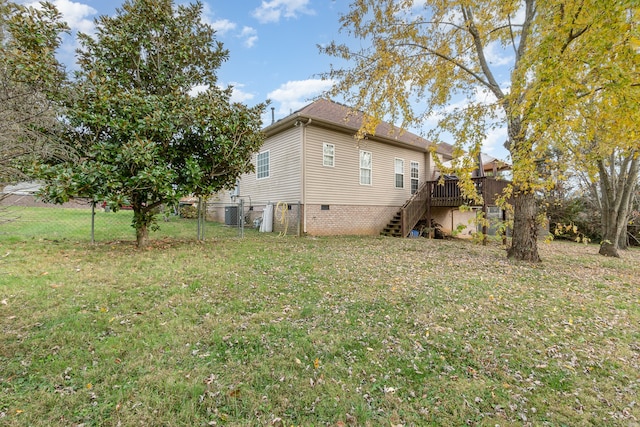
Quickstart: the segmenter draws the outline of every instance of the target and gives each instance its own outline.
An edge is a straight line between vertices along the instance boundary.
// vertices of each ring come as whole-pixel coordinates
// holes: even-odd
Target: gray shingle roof
[[[285,118],[269,126],[264,130],[268,133],[271,128],[279,128],[278,124],[299,119],[312,119],[312,122],[334,125],[353,132],[355,134],[359,129],[363,119],[364,114],[345,105],[326,99],[321,98],[309,104]],[[405,145],[416,147],[423,150],[429,149],[433,144],[427,140],[411,132],[402,130],[386,122],[382,122],[376,128],[374,136]],[[451,156],[452,148],[449,144],[437,144],[437,152],[446,156]]]

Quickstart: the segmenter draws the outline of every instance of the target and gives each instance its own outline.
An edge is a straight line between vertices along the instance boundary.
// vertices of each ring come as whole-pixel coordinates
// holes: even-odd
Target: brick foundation
[[[306,226],[306,234],[318,236],[339,235],[379,235],[382,230],[400,207],[378,206],[328,205],[300,205],[294,203],[289,205],[283,204],[279,206],[274,204],[273,232],[278,233],[284,232],[288,235],[298,235],[298,221],[302,222],[299,229],[303,229],[304,215],[304,210],[307,209]],[[250,222],[245,226],[252,227],[254,220],[263,216],[264,205],[254,205],[252,210],[245,209],[245,218]],[[219,206],[209,206],[206,219],[224,223],[224,208]],[[285,211],[285,221],[283,221],[282,212],[283,207]]]
[[[306,220],[306,233],[310,235],[378,235],[397,211],[400,207],[386,206],[364,206],[342,205],[305,205],[307,211]]]

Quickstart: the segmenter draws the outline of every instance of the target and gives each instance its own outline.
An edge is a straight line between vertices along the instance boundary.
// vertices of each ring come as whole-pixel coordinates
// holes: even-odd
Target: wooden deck
[[[401,217],[401,236],[406,237],[411,230],[426,213],[430,218],[430,207],[456,207],[467,204],[473,205],[472,201],[462,195],[458,183],[458,179],[447,179],[442,183],[435,181],[428,181],[424,183],[412,197],[405,204],[401,209],[400,213]],[[477,191],[483,198],[484,202],[483,207],[491,206],[495,206],[496,201],[502,194],[504,189],[508,186],[509,182],[491,177],[472,178]]]

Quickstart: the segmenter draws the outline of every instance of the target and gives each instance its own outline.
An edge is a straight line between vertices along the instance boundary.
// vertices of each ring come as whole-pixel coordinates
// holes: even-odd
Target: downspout
[[[301,178],[302,176],[301,185],[301,204],[303,211],[303,217],[302,232],[304,235],[307,231],[307,211],[306,188],[307,184],[306,169],[306,127],[313,121],[309,117],[306,123],[299,122],[301,123],[301,141],[302,139],[301,148]]]

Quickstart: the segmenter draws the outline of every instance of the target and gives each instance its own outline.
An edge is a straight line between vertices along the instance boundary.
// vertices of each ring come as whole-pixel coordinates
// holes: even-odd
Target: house
[[[261,216],[265,205],[279,203],[292,211],[290,222],[299,223],[300,232],[312,235],[378,235],[384,232],[393,235],[407,235],[420,219],[428,214],[442,225],[445,231],[452,231],[450,224],[467,223],[471,212],[454,212],[450,202],[427,209],[427,205],[421,204],[408,222],[403,210],[411,200],[423,198],[426,186],[432,194],[435,187],[425,185],[434,182],[439,176],[432,152],[433,148],[442,161],[451,160],[452,146],[445,144],[433,145],[420,136],[394,128],[389,123],[381,123],[374,134],[360,140],[353,138],[360,126],[363,116],[346,106],[324,99],[319,99],[265,128],[266,141],[254,158],[255,172],[241,176],[233,194],[220,193],[215,201],[223,204],[239,198],[244,201],[245,217],[249,222]],[[463,203],[459,196],[455,203]]]

